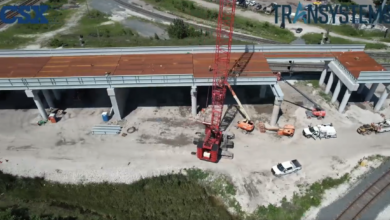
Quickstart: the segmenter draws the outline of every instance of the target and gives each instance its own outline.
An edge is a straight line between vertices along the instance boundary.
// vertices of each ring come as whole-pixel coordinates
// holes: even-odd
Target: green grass
[[[316,207],[320,205],[324,194],[326,190],[331,189],[349,180],[349,176],[350,175],[346,174],[341,177],[337,179],[327,178],[323,180],[317,182],[309,186],[304,186],[308,188],[305,191],[302,185],[303,195],[294,194],[292,200],[288,202],[285,197],[282,201],[280,207],[274,206],[276,205],[271,205],[260,207],[249,217],[246,219],[251,220],[297,220],[302,218],[306,211],[308,211],[312,206]]]
[[[268,22],[263,22],[257,21],[253,19],[249,19],[236,15],[235,17],[234,28],[245,31],[254,35],[284,43],[289,43],[295,39],[294,35],[288,30],[282,29]],[[194,2],[187,0],[144,0],[148,3],[155,6],[156,9],[161,10],[161,9],[170,11],[174,13],[180,13],[192,16],[193,17],[211,22],[215,24],[218,19],[218,12],[215,10],[208,9],[198,6]]]
[[[124,47],[147,46],[174,46],[197,45],[215,45],[215,37],[209,34],[204,34],[200,37],[180,39],[167,39],[169,40],[157,39],[155,37],[149,38],[139,36],[137,32],[125,27],[121,24],[117,22],[109,25],[102,25],[102,23],[110,21],[107,15],[97,11],[93,10],[89,13],[85,14],[80,21],[78,25],[74,28],[72,33],[63,35],[59,35],[52,39],[46,46],[53,47],[58,47],[62,45],[66,47],[81,47],[79,39],[79,36],[82,35],[85,42],[85,47]],[[246,44],[245,42],[239,41],[234,41],[234,44]],[[167,26],[160,24],[155,24],[161,28],[166,28]]]
[[[386,49],[387,47],[388,46],[382,43],[369,43],[356,41],[352,41],[347,39],[336,37],[331,36],[330,39],[330,43],[333,44],[364,44],[366,45],[365,49]],[[322,34],[316,33],[309,33],[302,36],[302,37],[306,42],[306,44],[318,44],[321,40],[322,38]]]
[[[19,217],[24,208],[28,216],[37,216],[74,217],[68,219],[87,220],[107,219],[124,220],[134,219],[151,220],[161,220],[168,219],[172,220],[195,219],[209,219],[224,220],[235,219],[235,217],[231,216],[223,205],[213,196],[208,194],[206,188],[197,183],[199,177],[191,175],[177,174],[172,174],[156,177],[142,179],[130,185],[124,184],[111,184],[107,183],[93,184],[80,184],[76,185],[47,182],[41,178],[19,178],[5,174],[0,171],[0,192],[1,196],[0,205],[0,216],[8,214],[13,210]]]
[[[0,32],[0,49],[12,49],[20,46],[25,45],[32,41],[37,37],[22,37],[19,35],[34,35],[43,33],[55,30],[63,26],[66,19],[76,10],[58,10],[50,9],[45,16],[51,23],[49,24],[16,24],[8,28],[7,30]],[[66,0],[50,0],[44,3],[53,7],[60,7],[68,1]],[[85,0],[79,1],[77,2],[84,2]]]
[[[369,31],[363,30],[359,30],[350,25],[333,25],[319,24],[319,26],[325,29],[330,28],[330,31],[341,35],[348,36],[356,38],[369,39],[369,40],[378,39],[385,42],[390,42],[390,38],[384,38],[385,33],[381,31],[377,30]]]

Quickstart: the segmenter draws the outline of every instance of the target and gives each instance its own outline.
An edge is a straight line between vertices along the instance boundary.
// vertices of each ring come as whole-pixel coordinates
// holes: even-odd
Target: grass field
[[[329,25],[319,24],[319,26],[325,29],[330,28],[330,31],[341,35],[353,37],[358,38],[366,39],[370,40],[377,39],[384,42],[390,42],[390,38],[384,38],[385,33],[378,30],[379,31],[374,31],[358,30],[353,27],[350,25]]]
[[[74,28],[72,33],[59,35],[50,41],[46,46],[53,47],[58,47],[63,45],[66,47],[81,47],[79,39],[79,35],[83,35],[84,43],[84,47],[119,47],[150,46],[166,46],[203,45],[215,45],[215,37],[208,34],[204,34],[200,37],[180,39],[172,39],[164,40],[157,37],[148,38],[140,36],[134,31],[125,27],[119,23],[115,23],[107,25],[101,25],[106,22],[110,22],[108,16],[93,9],[91,12],[86,14],[81,20],[76,28]],[[245,42],[239,41],[234,41],[234,44],[246,44]],[[160,28],[164,25],[158,24]]]
[[[35,39],[35,37],[23,37],[20,35],[34,35],[43,33],[55,30],[63,26],[66,20],[70,15],[76,11],[74,10],[61,10],[49,9],[47,13],[46,17],[50,23],[48,24],[16,24],[1,32],[0,33],[0,49],[12,49],[27,44]],[[50,0],[44,3],[52,7],[60,7],[64,4],[68,2],[67,0]],[[85,0],[78,0],[78,2],[85,2]],[[34,17],[34,14],[30,15]]]
[[[234,26],[236,30],[243,30],[254,35],[268,39],[278,41],[284,43],[289,43],[295,39],[294,35],[290,31],[282,29],[278,27],[267,22],[263,22],[257,21],[253,19],[249,19],[236,15],[235,18]],[[201,7],[190,1],[186,0],[172,0],[168,1],[158,0],[144,0],[148,3],[155,6],[156,9],[162,9],[170,11],[176,13],[180,13],[189,15],[193,17],[211,22],[216,23],[218,17],[218,13],[216,10],[212,10]]]
[[[154,220],[180,220],[184,219],[203,220],[213,219],[218,220],[298,220],[310,207],[319,205],[324,194],[325,190],[335,187],[345,182],[349,179],[347,174],[337,179],[328,178],[308,186],[301,186],[301,195],[295,194],[291,201],[283,200],[280,207],[272,205],[260,207],[253,213],[244,213],[234,196],[236,192],[235,186],[223,175],[214,175],[211,182],[209,178],[211,173],[197,169],[187,169],[185,173],[174,174],[142,179],[132,184],[113,184],[109,183],[89,184],[61,184],[46,181],[42,178],[20,178],[0,172],[0,220],[28,220],[96,220],[105,219],[126,220],[131,219]],[[224,204],[232,208],[236,214],[230,214]]]
[[[336,37],[332,37],[331,35],[330,39],[330,43],[333,44],[365,44],[366,46],[365,50],[366,49],[386,49],[387,47],[388,46],[382,43],[370,43],[355,41],[351,41],[347,39]],[[322,34],[313,33],[309,33],[302,36],[302,37],[306,42],[308,44],[318,44],[322,38]]]
[[[188,172],[188,175],[178,174],[173,174],[151,178],[142,179],[130,185],[105,183],[97,184],[80,184],[76,185],[52,183],[39,178],[19,178],[0,172],[0,220],[21,219],[29,219],[21,216],[39,217],[48,220],[45,216],[52,217],[48,219],[94,220],[103,219],[130,220],[128,219],[141,220],[177,220],[189,219],[200,220],[212,219],[221,220],[232,220],[236,218],[230,214],[219,199],[207,193],[207,189],[196,182],[202,177],[196,176],[199,172]],[[18,217],[20,218],[11,218],[10,216]]]

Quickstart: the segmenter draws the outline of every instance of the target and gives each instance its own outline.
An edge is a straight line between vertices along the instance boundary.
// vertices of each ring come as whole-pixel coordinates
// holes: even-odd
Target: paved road
[[[316,220],[331,220],[336,218],[343,210],[347,208],[349,204],[357,198],[357,196],[373,183],[385,172],[390,169],[390,161],[387,161],[379,167],[368,174],[349,192],[345,196],[326,207],[321,210],[317,216]],[[388,191],[377,200],[374,204],[369,207],[365,213],[363,213],[359,220],[374,220],[379,213],[387,206],[390,204],[390,191]],[[388,220],[387,218],[383,220]]]

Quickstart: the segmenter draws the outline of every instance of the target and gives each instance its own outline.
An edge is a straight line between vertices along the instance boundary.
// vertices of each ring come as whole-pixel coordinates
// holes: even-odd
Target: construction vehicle
[[[378,134],[379,133],[390,132],[390,119],[385,119],[383,122],[367,124],[360,126],[357,130],[358,134],[365,135],[369,135],[374,132],[374,133]]]
[[[204,135],[202,135],[203,140],[196,142],[197,146],[196,154],[198,159],[216,163],[221,157],[233,159],[233,153],[228,151],[226,146],[233,142],[228,139],[232,137],[221,131],[220,127],[223,111],[223,106],[226,95],[226,85],[230,70],[229,71],[233,30],[235,14],[236,0],[220,0],[219,3],[218,22],[216,30],[216,46],[214,64],[212,69],[213,73],[213,79],[211,95],[212,99],[211,119],[210,123],[203,122],[205,125],[205,130]]]
[[[237,122],[237,128],[239,128],[243,130],[247,133],[252,132],[254,129],[254,124],[251,120],[249,116],[243,107],[241,103],[231,86],[227,81],[226,84],[226,85],[232,94],[233,98],[234,98],[238,105],[239,106],[236,106],[240,112],[244,115],[245,119]]]
[[[303,136],[305,136],[307,138],[313,138],[315,141],[318,137],[320,139],[324,138],[326,139],[333,138],[337,138],[337,133],[332,123],[328,123],[330,124],[323,124],[315,126],[309,125],[307,129],[306,127],[303,131]]]
[[[277,132],[277,135],[282,136],[293,137],[295,133],[295,126],[291,125],[286,125],[282,128],[266,128],[266,127],[263,122],[259,122],[259,128],[261,133],[266,133],[266,131],[272,131]]]
[[[324,119],[326,115],[326,111],[319,105],[302,92],[295,87],[287,81],[285,79],[284,82],[291,86],[291,87],[299,93],[310,102],[314,105],[312,109],[305,108],[306,107],[300,106],[306,109],[308,110],[305,112],[308,119],[312,118],[316,118],[320,120],[320,119]]]

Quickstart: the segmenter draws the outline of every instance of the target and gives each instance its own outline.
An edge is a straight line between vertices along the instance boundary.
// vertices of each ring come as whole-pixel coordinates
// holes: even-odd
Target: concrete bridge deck
[[[5,51],[0,51],[0,82],[0,90],[26,90],[26,94],[34,99],[41,112],[42,117],[47,118],[41,105],[37,95],[40,89],[47,100],[51,100],[51,90],[57,98],[59,89],[93,88],[106,88],[111,99],[113,107],[118,119],[122,118],[118,97],[125,97],[126,95],[121,88],[138,87],[179,86],[191,86],[191,95],[196,96],[196,86],[211,86],[213,73],[209,71],[209,66],[213,64],[214,56],[212,48],[197,50],[200,48],[194,47],[195,53],[183,53],[183,47],[177,47],[176,53],[173,47],[159,47],[155,55],[148,47],[143,54],[138,50],[133,49],[129,52],[124,49],[118,51],[112,49],[109,55],[101,53],[101,49],[88,49],[86,54],[80,50],[59,50],[46,53],[40,51],[37,57],[29,51]],[[390,83],[390,71],[385,71],[384,67],[379,64],[361,49],[357,48],[356,45],[341,47],[319,46],[317,50],[311,45],[307,52],[296,48],[296,46],[286,45],[284,51],[276,46],[267,48],[264,46],[259,49],[254,45],[251,50],[246,46],[239,47],[235,46],[231,55],[230,67],[233,68],[236,62],[241,63],[240,76],[229,80],[232,85],[261,85],[260,96],[265,93],[265,89],[270,87],[275,95],[275,106],[280,106],[284,95],[277,83],[277,78],[269,66],[270,62],[284,63],[289,62],[292,66],[296,63],[304,62],[317,63],[325,63],[320,79],[320,84],[324,84],[327,73],[331,73],[325,90],[328,94],[337,75],[337,85],[332,98],[332,102],[336,101],[342,86],[348,88],[340,105],[339,111],[343,112],[352,92],[358,90],[366,83]],[[376,110],[380,109],[388,95],[387,89],[377,104]],[[196,112],[196,99],[194,99],[193,110],[194,115]],[[61,52],[70,56],[60,56]],[[189,50],[189,46],[184,49]]]

